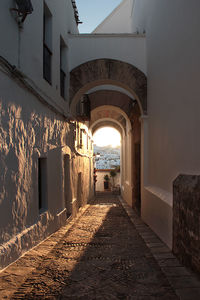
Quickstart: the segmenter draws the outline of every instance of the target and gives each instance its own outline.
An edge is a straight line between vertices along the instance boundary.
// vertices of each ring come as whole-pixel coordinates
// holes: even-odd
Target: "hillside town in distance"
[[[94,151],[95,157],[96,169],[113,169],[120,165],[120,146],[117,146],[114,148],[110,145],[102,147],[98,146],[94,144]]]

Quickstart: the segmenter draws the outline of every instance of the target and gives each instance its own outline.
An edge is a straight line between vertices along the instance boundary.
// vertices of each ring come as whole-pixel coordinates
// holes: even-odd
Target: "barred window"
[[[43,26],[43,76],[46,81],[50,84],[52,83],[52,39],[52,16],[48,8],[44,2],[44,7]]]

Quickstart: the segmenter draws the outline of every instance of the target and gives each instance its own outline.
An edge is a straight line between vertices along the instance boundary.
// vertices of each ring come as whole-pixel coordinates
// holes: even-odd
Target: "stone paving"
[[[159,239],[123,201],[117,196],[107,194],[98,196],[94,202],[81,209],[77,217],[36,247],[28,252],[14,263],[0,273],[0,299],[42,299],[107,300],[158,299],[168,300],[173,299],[193,300],[200,299],[200,281],[183,268],[165,245]]]

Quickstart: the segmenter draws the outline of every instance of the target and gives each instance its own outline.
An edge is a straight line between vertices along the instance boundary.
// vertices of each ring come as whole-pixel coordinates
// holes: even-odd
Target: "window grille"
[[[44,79],[46,79],[51,85],[51,59],[52,53],[50,49],[46,46],[45,42],[44,41],[43,57],[43,73]]]
[[[51,49],[52,45],[52,16],[48,8],[44,2],[44,7],[43,26],[43,77],[50,85],[52,82],[52,53]]]
[[[39,158],[38,161],[38,207],[40,211],[47,208],[47,158]]]
[[[81,128],[80,133],[80,138],[79,147],[82,148],[83,144],[83,131]]]
[[[60,71],[60,93],[63,98],[65,98],[65,84],[66,74],[61,68]]]

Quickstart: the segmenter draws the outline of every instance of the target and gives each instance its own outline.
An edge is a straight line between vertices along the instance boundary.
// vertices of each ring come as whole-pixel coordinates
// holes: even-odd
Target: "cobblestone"
[[[98,299],[102,300],[111,299],[131,300],[138,299],[144,300],[159,299],[167,300],[174,299],[199,299],[200,291],[200,285],[199,280],[190,274],[186,269],[182,267],[169,250],[159,239],[123,201],[116,196],[107,194],[98,196],[95,201],[80,211],[77,217],[47,239],[0,273],[0,299],[58,299],[91,300]]]

